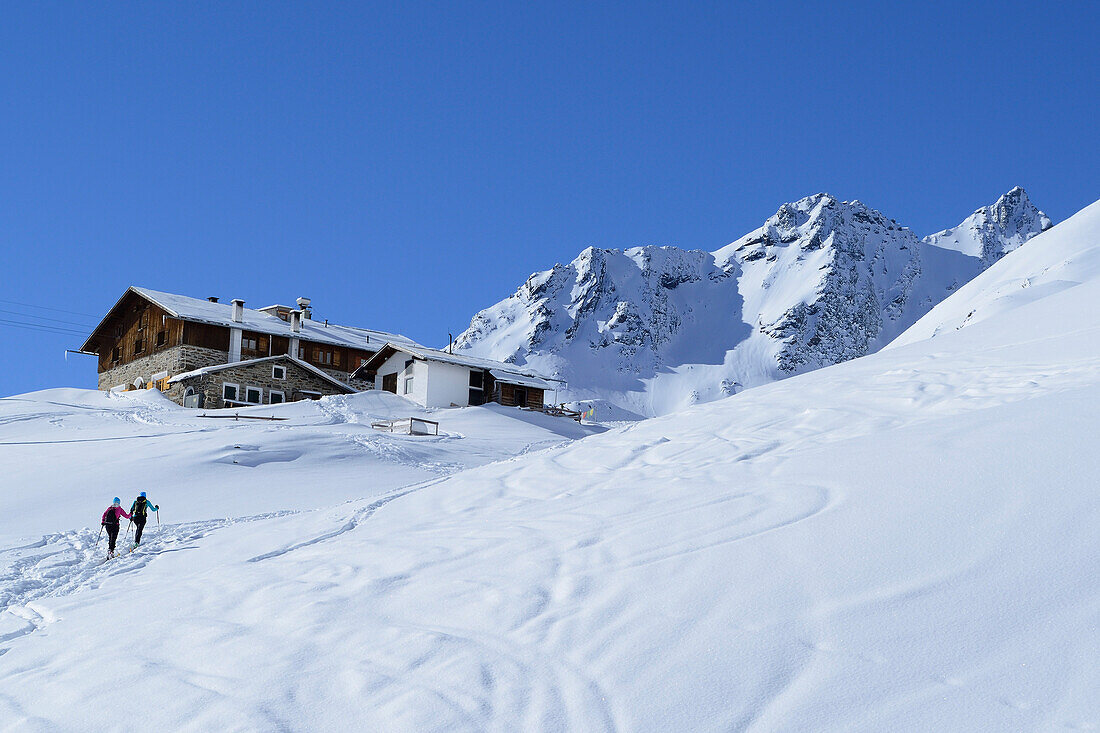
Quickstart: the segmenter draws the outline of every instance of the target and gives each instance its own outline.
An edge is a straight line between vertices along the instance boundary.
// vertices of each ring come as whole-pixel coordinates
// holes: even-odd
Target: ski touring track
[[[245,517],[220,519],[161,526],[146,531],[144,543],[134,552],[126,552],[130,534],[124,524],[117,541],[118,552],[112,559],[105,559],[107,541],[104,533],[85,528],[50,534],[30,543],[0,550],[0,657],[8,650],[3,644],[33,632],[56,619],[34,603],[41,598],[71,595],[79,591],[98,587],[105,579],[139,571],[160,555],[197,548],[195,543],[215,531],[237,524],[254,522],[303,513],[294,511],[279,511]],[[354,529],[387,503],[446,480],[444,476],[393,490],[354,512],[339,528],[304,541],[247,559],[253,563],[280,556],[336,537]],[[23,620],[15,623],[15,630],[7,630],[13,618]]]
[[[285,555],[301,548],[312,546],[331,539],[356,529],[361,523],[369,519],[374,513],[387,504],[397,499],[441,482],[448,477],[444,476],[392,491],[363,508],[356,510],[348,520],[340,527],[333,531],[324,533],[306,541],[298,542],[283,548],[249,558],[247,562],[254,563]]]
[[[118,554],[109,560],[105,559],[107,540],[103,533],[86,528],[47,535],[32,543],[0,550],[0,629],[0,657],[9,649],[2,644],[32,633],[55,619],[34,602],[43,598],[71,595],[81,590],[97,588],[105,579],[140,571],[159,555],[195,549],[195,543],[212,532],[231,525],[289,515],[296,512],[275,512],[244,518],[212,520],[148,528],[143,545],[132,553],[125,550],[130,540],[124,524],[118,539]]]

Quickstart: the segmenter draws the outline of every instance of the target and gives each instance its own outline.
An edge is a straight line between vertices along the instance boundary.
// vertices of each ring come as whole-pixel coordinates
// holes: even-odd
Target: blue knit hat
[[[140,492],[139,496],[143,498],[146,498],[146,493],[147,492],[143,491],[141,492]]]
[[[120,503],[120,498],[118,497],[114,497],[113,502],[114,505],[119,505]]]

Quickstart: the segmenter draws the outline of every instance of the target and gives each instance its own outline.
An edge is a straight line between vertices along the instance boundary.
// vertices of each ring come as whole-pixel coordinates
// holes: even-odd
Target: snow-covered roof
[[[498,369],[494,369],[489,372],[497,381],[524,387],[528,387],[549,390],[555,389],[554,385],[544,379],[522,375]]]
[[[236,367],[247,366],[259,363],[281,360],[287,360],[336,386],[350,393],[357,391],[351,387],[316,367],[289,355],[283,354],[249,360],[208,366],[182,373],[172,377],[167,381],[170,384]]]
[[[526,386],[538,386],[544,389],[554,389],[548,382],[562,382],[538,373],[531,369],[508,363],[479,357],[451,353],[414,344],[395,343],[391,342],[386,344],[360,367],[358,371],[375,369],[389,356],[385,353],[390,350],[401,351],[419,359],[463,366],[488,371],[496,377],[497,372],[507,376],[500,380],[515,384],[520,384],[517,380],[521,378],[541,382],[547,386],[531,384]]]
[[[232,317],[233,304],[212,301],[131,286],[128,290],[154,303],[166,311],[173,317],[183,320],[227,327],[237,327],[250,331],[276,336],[297,337],[305,341],[376,351],[387,342],[414,345],[413,341],[402,335],[368,329],[330,324],[302,318],[300,332],[294,332],[289,323],[270,313],[244,308],[241,322],[235,322]],[[93,334],[102,326],[102,321]]]

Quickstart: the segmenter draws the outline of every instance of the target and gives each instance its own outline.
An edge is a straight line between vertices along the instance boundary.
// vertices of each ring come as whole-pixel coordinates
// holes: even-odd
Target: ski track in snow
[[[357,528],[359,524],[369,519],[380,508],[397,499],[441,482],[444,478],[440,478],[395,491],[375,501],[363,508],[356,510],[348,520],[336,530],[322,534],[311,539],[293,544],[293,545],[249,558],[247,561],[253,563],[285,555],[296,550],[314,545],[334,538]]]
[[[70,595],[79,591],[98,587],[105,579],[140,571],[159,555],[196,548],[195,543],[212,532],[231,525],[289,515],[296,512],[275,512],[249,517],[206,521],[177,525],[146,525],[144,543],[133,552],[125,552],[132,540],[132,532],[123,524],[116,547],[120,554],[106,561],[107,535],[86,528],[48,535],[31,544],[0,550],[0,567],[6,568],[0,575],[0,644],[22,637],[55,620],[49,615],[44,616],[34,602],[43,598]],[[13,631],[5,631],[13,617],[25,622]],[[8,650],[0,646],[0,656]]]

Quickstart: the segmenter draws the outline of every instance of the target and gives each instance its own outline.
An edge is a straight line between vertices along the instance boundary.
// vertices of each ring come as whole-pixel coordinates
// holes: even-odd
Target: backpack
[[[119,515],[115,508],[113,504],[107,511],[106,517],[105,524],[111,526],[119,526]]]
[[[146,516],[147,502],[147,498],[139,496],[135,501],[133,510],[131,513],[134,518],[140,517],[144,518]]]

